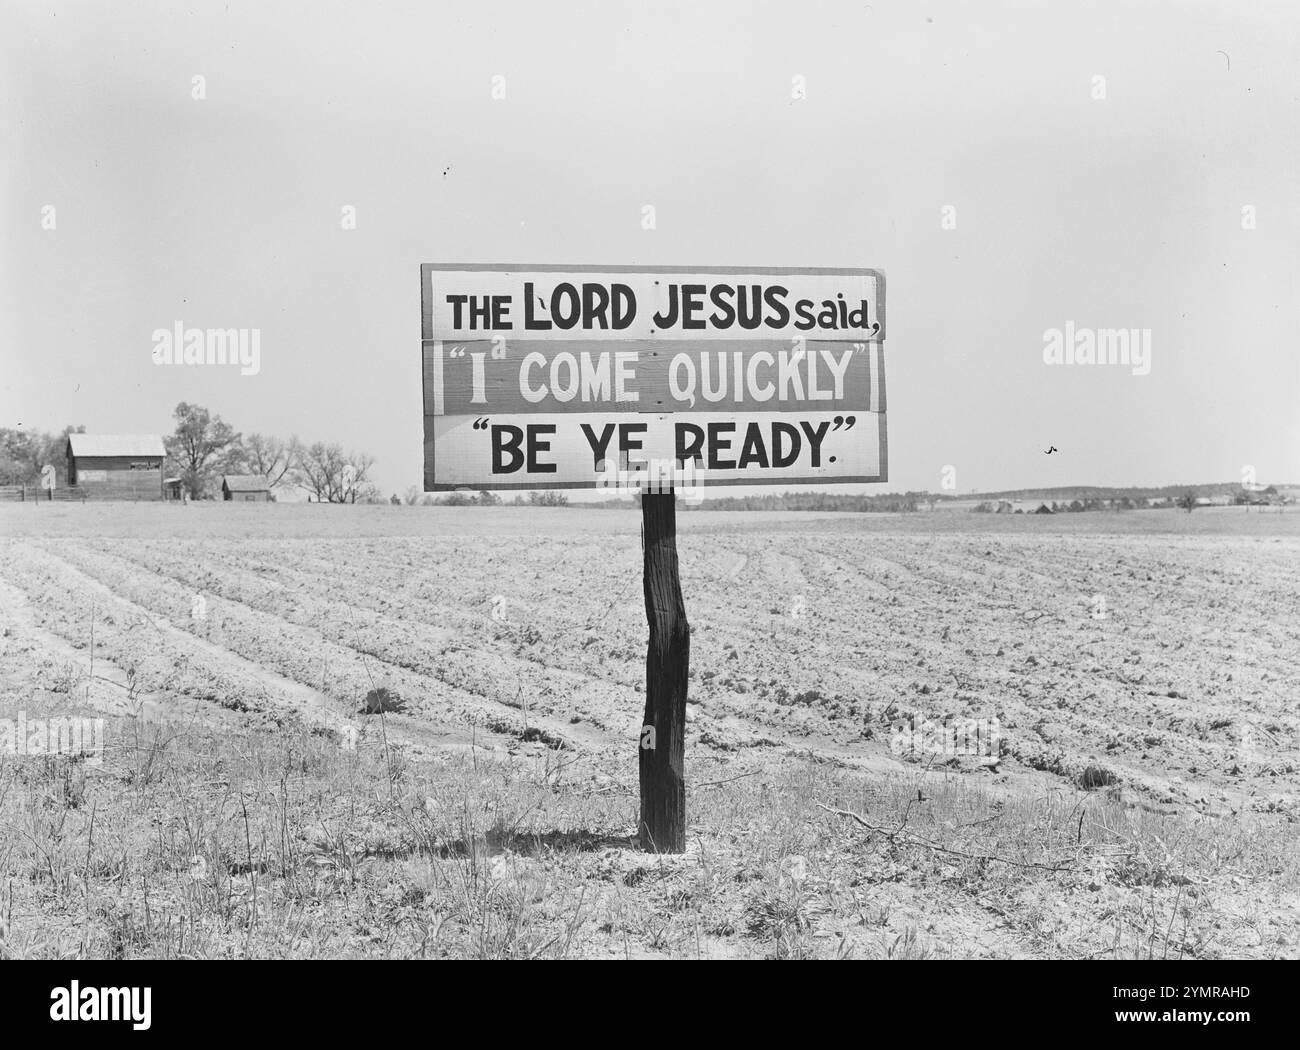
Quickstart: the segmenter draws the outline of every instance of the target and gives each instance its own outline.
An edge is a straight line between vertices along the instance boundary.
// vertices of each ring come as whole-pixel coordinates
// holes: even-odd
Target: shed
[[[267,502],[271,500],[270,487],[266,479],[260,475],[225,475],[222,481],[222,493],[224,501]]]
[[[147,500],[161,500],[164,496],[162,467],[166,453],[161,435],[127,434],[118,435],[74,433],[69,435],[66,450],[68,485],[79,487],[89,498]]]

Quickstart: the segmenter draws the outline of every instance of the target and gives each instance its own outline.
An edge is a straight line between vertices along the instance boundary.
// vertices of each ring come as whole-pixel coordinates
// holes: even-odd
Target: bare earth
[[[637,513],[523,508],[17,504],[0,509],[0,719],[88,713],[107,718],[104,764],[0,753],[0,916],[0,955],[240,955],[1296,957],[1300,925],[1300,514],[1226,509],[1001,518],[958,512],[907,515],[678,513],[681,577],[692,634],[688,778],[693,844],[684,858],[658,859],[631,849],[646,640]],[[1003,738],[996,764],[972,755],[902,755],[890,745],[904,719],[996,721]],[[379,718],[357,712],[377,686],[401,696],[405,710]]]

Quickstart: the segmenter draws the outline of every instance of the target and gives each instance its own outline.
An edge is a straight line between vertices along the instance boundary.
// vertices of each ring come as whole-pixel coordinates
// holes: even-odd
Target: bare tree
[[[342,496],[341,502],[356,503],[360,499],[363,503],[372,499],[378,494],[378,489],[370,480],[368,476],[375,463],[374,457],[358,452],[352,452],[345,455],[344,460]]]
[[[294,480],[297,485],[315,496],[317,502],[341,502],[341,490],[344,455],[340,446],[317,442],[309,446],[296,443],[294,458]]]
[[[318,442],[308,446],[297,443],[293,453],[294,465],[293,475],[296,485],[315,495],[317,502],[342,503],[355,503],[373,498],[378,491],[368,476],[374,464],[374,458],[364,453],[345,452],[340,445]]]
[[[247,436],[242,443],[243,462],[248,470],[265,478],[269,487],[273,488],[283,480],[293,467],[294,444],[277,437],[254,433]]]

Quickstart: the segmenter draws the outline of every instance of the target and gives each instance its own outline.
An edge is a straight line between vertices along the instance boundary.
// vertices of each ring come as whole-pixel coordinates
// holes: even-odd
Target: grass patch
[[[0,763],[0,915],[6,919],[0,953],[10,958],[593,957],[925,958],[930,957],[1197,957],[1294,954],[1295,918],[1279,906],[1297,885],[1297,845],[1276,830],[1281,815],[1245,815],[1231,823],[1163,817],[1124,807],[1104,795],[1064,790],[1045,796],[998,794],[967,776],[936,771],[872,777],[777,752],[743,768],[739,759],[692,763],[690,803],[689,848],[682,856],[653,856],[631,848],[637,806],[634,755],[626,755],[614,778],[595,755],[486,756],[480,751],[431,755],[383,747],[376,728],[350,749],[306,724],[266,722],[239,734],[200,727],[180,729],[110,718],[103,765],[50,755]]]

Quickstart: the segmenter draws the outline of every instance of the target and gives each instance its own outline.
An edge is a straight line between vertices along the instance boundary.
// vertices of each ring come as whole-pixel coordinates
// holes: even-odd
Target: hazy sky
[[[1237,479],[1252,464],[1260,481],[1300,481],[1300,6],[1292,2],[1154,3],[617,3],[43,3],[2,0],[0,37],[0,426],[168,432],[177,401],[199,401],[240,429],[336,441],[374,453],[385,493],[420,483],[422,467],[419,264],[459,262],[880,267],[887,274],[890,483],[872,490],[939,489],[944,466],[954,466],[959,490],[1064,484],[1145,484]],[[151,333],[181,321],[188,326],[261,329],[261,369],[155,365]],[[1151,369],[1044,364],[1044,332],[1066,327],[1150,329]],[[656,207],[656,229],[642,229],[642,205]],[[342,229],[342,207],[356,207],[356,230]]]

